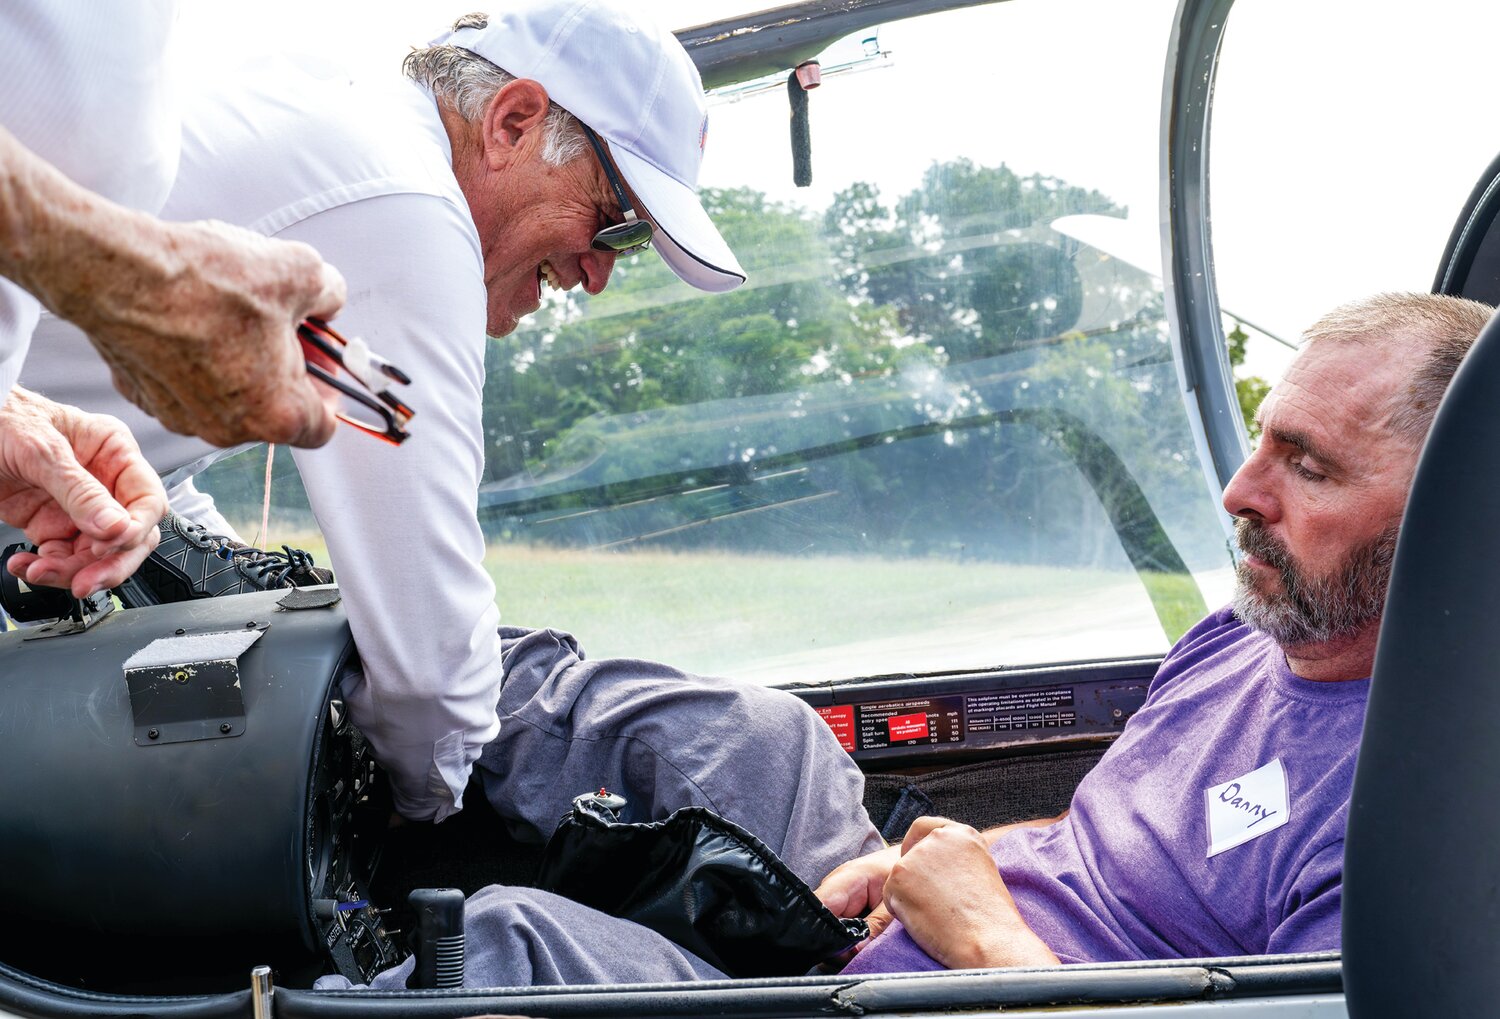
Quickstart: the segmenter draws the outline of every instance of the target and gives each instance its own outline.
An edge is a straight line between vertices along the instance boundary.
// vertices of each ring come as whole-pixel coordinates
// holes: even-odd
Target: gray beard
[[[1257,589],[1255,571],[1245,563],[1237,565],[1233,611],[1241,621],[1266,634],[1283,648],[1326,643],[1355,634],[1381,619],[1384,607],[1399,526],[1395,524],[1352,552],[1327,576],[1313,576],[1293,558],[1281,543],[1263,529],[1264,525],[1242,518],[1235,522],[1240,549],[1262,559],[1280,572],[1282,590],[1267,594]]]

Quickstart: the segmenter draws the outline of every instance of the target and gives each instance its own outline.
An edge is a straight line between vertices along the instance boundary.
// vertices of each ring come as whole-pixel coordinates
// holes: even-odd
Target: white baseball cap
[[[615,0],[514,0],[508,7],[490,16],[486,27],[462,27],[434,39],[431,44],[459,47],[482,57],[512,75],[538,81],[555,101],[606,141],[617,166],[655,225],[651,244],[678,277],[700,291],[728,292],[745,281],[745,273],[697,198],[697,182],[707,131],[706,101],[697,68],[673,33]]]

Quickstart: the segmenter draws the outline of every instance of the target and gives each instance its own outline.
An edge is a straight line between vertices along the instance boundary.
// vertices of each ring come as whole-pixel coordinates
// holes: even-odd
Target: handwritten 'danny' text
[[[1241,785],[1237,782],[1231,782],[1219,795],[1220,801],[1235,809],[1244,811],[1255,819],[1250,821],[1248,827],[1253,827],[1268,818],[1277,814],[1277,811],[1259,803],[1254,802],[1241,794]]]

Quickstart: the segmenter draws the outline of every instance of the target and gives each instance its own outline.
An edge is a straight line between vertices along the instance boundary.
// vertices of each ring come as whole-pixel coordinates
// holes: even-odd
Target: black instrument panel
[[[1111,741],[1144,701],[1147,688],[1159,664],[1159,657],[1031,668],[1018,668],[926,678],[898,677],[790,688],[827,722],[843,748],[862,764],[895,764],[939,758],[970,757],[1071,743]]]

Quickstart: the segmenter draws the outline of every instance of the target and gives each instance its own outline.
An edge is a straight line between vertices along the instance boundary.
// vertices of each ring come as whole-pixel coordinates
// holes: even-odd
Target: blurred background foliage
[[[1052,178],[959,160],[931,165],[917,189],[891,199],[864,181],[843,189],[819,216],[776,202],[749,188],[707,189],[704,203],[748,272],[750,282],[728,295],[696,295],[654,257],[620,260],[607,292],[591,298],[559,294],[510,336],[490,340],[486,389],[487,470],[480,515],[493,538],[581,547],[647,543],[652,547],[827,554],[935,555],[1085,566],[1120,565],[1120,543],[1136,567],[1179,572],[1187,560],[1219,564],[1223,554],[1216,523],[1202,508],[1202,480],[1176,383],[1159,286],[1148,274],[1050,229],[1054,219],[1077,214],[1125,215],[1107,196]]]

